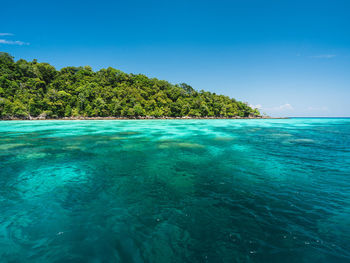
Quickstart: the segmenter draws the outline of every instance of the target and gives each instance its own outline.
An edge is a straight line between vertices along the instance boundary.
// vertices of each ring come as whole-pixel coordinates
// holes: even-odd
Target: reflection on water
[[[112,121],[14,121],[0,122],[0,262],[350,262],[350,119],[290,119],[286,120],[176,120]]]

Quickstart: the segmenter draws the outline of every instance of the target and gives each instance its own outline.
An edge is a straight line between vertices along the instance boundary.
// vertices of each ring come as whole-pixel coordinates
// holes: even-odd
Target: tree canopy
[[[148,77],[141,74],[128,74],[111,67],[94,72],[90,66],[78,67],[66,67],[59,70],[47,63],[39,63],[36,59],[31,62],[21,59],[14,61],[13,57],[7,53],[0,52],[0,118],[27,118],[40,116],[45,116],[49,118],[76,117],[137,117],[141,116],[166,117],[236,117],[260,116],[259,110],[250,108],[247,104],[226,96],[204,91],[197,91],[187,84],[183,83],[174,85],[166,81]]]

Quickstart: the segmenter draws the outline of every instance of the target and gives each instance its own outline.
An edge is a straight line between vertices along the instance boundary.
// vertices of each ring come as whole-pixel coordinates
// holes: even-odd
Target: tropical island
[[[183,83],[174,85],[166,81],[148,77],[141,74],[128,74],[111,67],[94,72],[90,66],[78,67],[65,67],[57,71],[54,66],[47,63],[40,63],[36,60],[29,62],[23,59],[15,61],[11,55],[0,51],[0,119],[36,119],[115,118],[262,118],[259,111],[242,102],[229,97],[201,90],[197,91],[187,84]]]

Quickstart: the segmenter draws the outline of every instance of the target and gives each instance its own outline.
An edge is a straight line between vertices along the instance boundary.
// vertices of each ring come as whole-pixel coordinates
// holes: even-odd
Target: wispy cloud
[[[249,106],[254,109],[262,109],[262,105],[260,104],[254,105],[250,104]]]
[[[20,41],[14,41],[10,40],[0,39],[0,44],[15,45],[21,45],[19,46],[25,45],[29,45],[29,43]]]
[[[263,107],[260,105],[259,104],[254,106],[253,104],[252,106],[259,109],[260,110],[264,110],[274,112],[278,112],[293,111],[294,109],[294,108],[291,104],[287,103],[286,104],[278,105],[280,106],[270,107]],[[257,107],[258,106],[260,107]]]
[[[273,107],[272,110],[278,111],[293,110],[294,110],[293,106],[291,104],[287,103],[276,107]]]
[[[337,56],[334,54],[320,54],[322,55],[309,56],[310,58],[325,59],[331,59]]]
[[[10,40],[4,39],[0,39],[0,44],[13,45],[17,45],[21,46],[25,45],[29,45],[29,43],[17,40]],[[0,36],[4,37],[9,36],[14,36],[14,34],[10,33],[0,33]]]
[[[9,33],[0,33],[0,36],[12,36],[15,34]]]
[[[306,109],[309,111],[329,111],[329,108],[325,106],[317,107],[310,106]]]

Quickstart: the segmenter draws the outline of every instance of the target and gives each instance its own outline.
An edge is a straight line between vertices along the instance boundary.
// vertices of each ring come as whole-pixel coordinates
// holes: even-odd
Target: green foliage
[[[179,117],[183,116],[198,117],[212,116],[217,117],[228,117],[239,116],[243,117],[260,115],[259,111],[250,107],[245,103],[240,102],[225,96],[203,91],[198,92],[189,85],[184,83],[174,85],[166,81],[147,77],[141,74],[128,74],[112,68],[102,69],[94,73],[90,66],[80,67],[65,67],[58,71],[48,63],[39,63],[35,60],[28,62],[22,59],[15,62],[9,54],[0,52],[0,118],[7,118],[15,117],[22,118],[45,116],[52,118],[85,116],[89,117],[98,116],[103,117],[112,116],[137,117],[141,116],[166,117]]]

